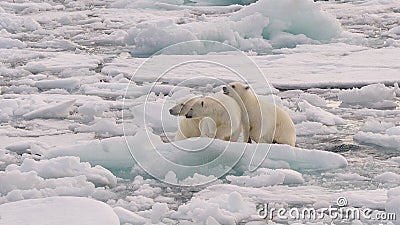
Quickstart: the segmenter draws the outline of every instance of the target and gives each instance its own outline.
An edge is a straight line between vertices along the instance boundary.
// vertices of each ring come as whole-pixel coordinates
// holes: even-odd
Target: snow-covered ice
[[[304,179],[301,174],[295,171],[287,169],[278,169],[274,170],[262,168],[248,175],[242,176],[228,176],[227,179],[233,184],[240,186],[261,187],[277,185],[282,184],[300,184],[304,183]]]
[[[305,0],[96,0],[74,1],[5,0],[0,2],[0,224],[11,225],[40,224],[248,224],[374,224],[369,219],[343,220],[339,218],[270,220],[261,219],[257,212],[264,203],[277,208],[324,208],[338,206],[337,198],[346,197],[346,207],[371,210],[373,216],[394,213],[400,219],[400,152],[400,84],[399,67],[400,49],[399,0],[319,1]],[[184,98],[220,92],[223,84],[240,80],[248,83],[260,97],[280,105],[293,118],[297,133],[296,147],[278,144],[230,142],[201,137],[172,142],[180,118],[170,115],[168,109]],[[400,224],[398,220],[379,220],[383,224]]]
[[[52,118],[64,118],[69,115],[71,108],[75,102],[75,100],[70,100],[62,102],[43,107],[25,114],[22,116],[26,119],[43,118],[47,119]]]
[[[342,92],[338,97],[343,104],[348,105],[359,105],[371,108],[395,108],[399,105],[393,100],[399,90],[398,84],[396,83],[394,88],[388,88],[384,86],[386,85],[380,84],[373,84],[363,87],[359,89],[354,89]]]
[[[175,143],[163,143],[160,137],[140,130],[135,136],[126,136],[127,147],[125,144],[125,139],[120,137],[110,138],[99,141],[90,141],[86,143],[59,148],[52,149],[45,153],[45,157],[50,159],[54,157],[73,155],[77,155],[83,160],[91,162],[93,164],[99,164],[111,169],[129,167],[137,163],[154,176],[162,179],[171,171],[181,180],[198,173],[208,176],[213,174],[215,178],[223,174],[225,170],[235,166],[233,169],[241,173],[247,170],[253,162],[251,157],[261,158],[266,156],[266,160],[262,164],[263,167],[305,169],[323,170],[346,167],[347,162],[343,157],[334,153],[315,150],[311,150],[296,148],[285,145],[272,145],[268,144],[252,145],[247,145],[244,143],[229,143],[222,141],[203,138],[198,140],[194,139],[180,141]],[[184,170],[182,167],[170,163],[169,160],[176,163],[180,162],[184,165],[198,165],[193,171],[189,169]],[[201,151],[196,154],[189,152],[182,151],[181,148],[186,149],[197,149]],[[167,158],[169,161],[164,161],[163,157]],[[205,163],[209,165],[201,166]],[[135,161],[131,156],[132,153]]]
[[[334,127],[329,127],[318,122],[303,122],[296,125],[296,131],[297,135],[302,136],[314,135],[327,134],[333,134],[338,132],[336,128]]]
[[[304,113],[307,120],[318,122],[319,122],[325,125],[331,125],[329,126],[336,125],[341,125],[345,124],[345,123],[344,119],[343,119],[338,116],[326,111],[321,108],[314,106],[307,102],[307,101],[303,100],[303,101],[298,103],[298,108],[299,106],[300,111]]]
[[[67,224],[98,225],[102,224],[107,225],[117,225],[121,223],[111,207],[104,203],[87,198],[69,197],[50,197],[48,198],[26,200],[10,203],[0,205],[1,215],[1,223],[4,224],[14,225],[25,224],[46,224],[53,223],[62,225],[63,224]]]
[[[389,148],[399,149],[400,147],[400,135],[389,135],[376,133],[359,131],[354,137],[355,140],[360,142],[362,143],[373,144],[375,145],[384,147]]]
[[[116,177],[110,172],[102,167],[98,165],[92,168],[89,163],[80,163],[79,158],[75,157],[63,157],[59,158],[54,158],[47,160],[36,161],[32,159],[27,158],[22,162],[21,166],[13,166],[11,165],[6,168],[6,171],[12,171],[17,170],[23,172],[35,171],[37,174],[39,176],[46,179],[50,178],[73,177],[81,175],[85,175],[87,179],[97,185],[107,185],[112,187],[116,185],[117,181]]]
[[[245,51],[255,51],[261,53],[269,53],[273,48],[294,47],[299,44],[314,44],[331,39],[338,36],[341,31],[340,23],[331,15],[325,12],[321,11],[319,7],[307,0],[298,1],[294,7],[291,1],[265,0],[260,0],[252,4],[241,8],[229,16],[210,19],[204,14],[204,19],[197,22],[193,22],[185,24],[177,24],[171,20],[157,20],[139,24],[129,29],[127,33],[122,33],[123,37],[123,42],[136,45],[132,52],[136,56],[149,56],[159,51],[168,46],[181,42],[197,40],[223,41],[225,43]],[[156,8],[164,6],[169,3],[154,1],[136,1],[132,2],[126,1],[121,1],[110,5],[115,7],[150,8]],[[200,46],[204,44],[193,42],[180,49],[180,54],[192,54],[193,51],[202,54],[212,51],[224,51],[224,48],[219,49],[218,46]],[[203,52],[198,50],[202,48],[206,50]],[[301,9],[302,13],[295,12]]]
[[[385,208],[388,211],[386,212],[394,213],[398,216],[400,212],[399,211],[398,205],[400,204],[400,192],[399,188],[393,188],[388,191],[388,199],[386,203]],[[398,221],[394,221],[393,224],[399,224],[399,222]]]

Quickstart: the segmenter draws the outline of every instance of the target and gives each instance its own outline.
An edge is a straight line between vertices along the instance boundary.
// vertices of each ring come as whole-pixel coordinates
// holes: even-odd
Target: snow
[[[390,135],[361,131],[354,135],[354,140],[363,143],[371,144],[384,147],[387,148],[395,149],[399,149],[400,147],[400,135]]]
[[[229,211],[225,209],[222,209],[218,203],[210,202],[195,198],[193,201],[186,205],[179,207],[177,213],[183,215],[187,214],[187,216],[193,218],[194,221],[199,224],[206,224],[206,221],[216,221],[221,224],[235,224],[235,220],[233,216],[229,215]],[[224,196],[226,200],[227,202],[227,196]]]
[[[254,157],[262,160],[264,156],[268,159],[262,162],[262,167],[267,167],[276,166],[285,168],[304,169],[323,169],[339,168],[347,165],[347,162],[343,158],[338,155],[333,155],[329,153],[312,150],[306,150],[283,145],[269,145],[265,144],[255,145],[245,145],[241,143],[232,143],[229,147],[229,152],[224,152],[225,156],[217,159],[217,162],[213,161],[211,162],[216,164],[214,176],[218,177],[218,174],[222,172],[218,170],[219,165],[218,161],[221,160],[226,162],[222,165],[227,166],[231,166],[235,165],[235,160],[240,159],[237,164],[234,169],[242,172],[248,170],[248,167],[255,166],[249,163],[258,163],[253,161],[252,160],[253,154],[257,154]],[[210,160],[222,150],[224,150],[227,143],[215,141],[208,146],[202,154],[207,154]],[[183,161],[196,165],[201,162],[191,156],[183,152],[177,155],[178,152],[173,155],[169,156],[171,160],[176,162]],[[207,139],[200,139],[202,140],[182,141],[176,143],[179,147],[186,148],[190,145],[198,149],[202,149],[202,146],[206,146],[208,141]],[[174,151],[174,146],[167,144],[163,144],[158,149],[159,152],[169,152]],[[330,158],[330,164],[328,165],[322,162],[324,157]],[[174,172],[178,177],[178,178],[182,176],[182,171],[176,170],[175,168]],[[150,166],[147,171],[161,172]],[[209,171],[213,174],[212,169],[206,166],[205,171]],[[225,161],[225,157],[226,157],[233,161]],[[240,154],[244,153],[244,155],[240,158]],[[166,166],[163,168],[170,168],[170,166]],[[246,151],[244,152],[243,151],[246,146]]]
[[[218,0],[214,1],[206,0],[195,0],[188,2],[181,0],[153,0],[147,1],[137,0],[131,1],[123,0],[119,0],[117,1],[112,3],[110,7],[123,8],[127,7],[130,8],[166,8],[164,9],[172,8],[170,9],[177,8],[172,6],[178,6],[187,5],[204,6],[227,6],[236,4],[245,5],[255,2],[255,0]]]
[[[95,116],[102,116],[104,111],[109,107],[102,105],[91,103],[85,103],[85,104],[81,106],[78,108],[78,112],[82,115],[82,122],[84,123],[88,123],[94,120],[95,118]],[[98,129],[94,130],[95,131]]]
[[[101,165],[107,168],[124,168],[131,167],[134,162],[126,146],[125,141],[123,137],[114,137],[101,140],[93,140],[84,142],[79,144],[67,145],[60,147],[51,149],[50,151],[44,153],[44,157],[48,159],[63,156],[77,156],[83,161],[88,162],[94,165]]]
[[[8,32],[14,34],[20,32],[30,32],[35,31],[41,29],[41,27],[39,23],[33,19],[28,17],[22,17],[11,14],[6,13],[2,13],[1,15],[0,13],[0,29],[4,29]]]
[[[372,118],[368,118],[363,126],[362,128],[361,126],[361,131],[367,132],[371,132],[376,133],[385,132],[389,127],[389,129],[393,127],[395,125],[391,122],[379,121]]]
[[[307,119],[312,121],[319,122],[325,125],[331,125],[329,126],[336,125],[341,125],[345,124],[345,120],[335,115],[316,106],[314,106],[307,102],[307,101],[303,100],[303,101],[298,103],[298,108],[299,106],[300,111],[304,113]]]
[[[350,181],[362,181],[369,180],[368,178],[360,175],[356,173],[349,173],[345,174],[341,174],[337,176],[337,179],[347,181],[345,180]]]
[[[284,49],[276,52],[285,53],[285,56],[261,58],[256,56],[256,62],[260,65],[263,72],[268,75],[269,82],[276,88],[291,89],[299,88],[304,89],[316,87],[325,88],[346,88],[359,87],[380,82],[391,86],[399,80],[397,72],[394,70],[396,63],[391,56],[399,55],[398,48],[387,48],[374,50],[357,46],[338,43],[325,45],[327,53],[320,53],[320,45],[300,45],[293,49]],[[373,60],[377,58],[383,59],[381,61]],[[289,76],[294,78],[288,80]]]
[[[80,145],[76,145],[68,147],[53,149],[45,153],[45,158],[51,158],[59,156],[74,155],[78,155],[83,161],[88,161],[93,164],[99,164],[107,168],[119,168],[131,165],[135,163],[130,153],[143,169],[162,180],[175,181],[174,175],[181,184],[194,185],[196,181],[201,183],[211,181],[223,174],[226,169],[235,166],[234,169],[242,172],[247,170],[251,163],[258,163],[251,161],[254,153],[256,158],[263,159],[264,155],[267,159],[262,162],[262,167],[271,167],[290,168],[298,170],[306,169],[325,170],[344,167],[347,165],[347,161],[341,156],[334,153],[296,148],[285,145],[271,145],[267,144],[251,145],[247,145],[243,143],[228,143],[219,140],[215,140],[209,144],[210,139],[206,138],[185,140],[174,143],[163,143],[158,136],[139,130],[135,135],[126,137],[126,139],[129,149],[124,144],[124,139],[118,137],[105,139],[101,141],[91,141]],[[188,165],[200,165],[205,162],[212,162],[212,164],[204,166],[197,166],[195,170],[182,170],[180,166],[174,165],[160,157],[158,154],[173,162],[184,162]],[[198,178],[188,183],[184,179],[195,175],[195,173],[205,176],[213,175],[212,177],[201,179]],[[194,149],[203,149],[197,154],[183,151],[179,151],[179,148]],[[229,152],[222,152],[229,146]]]
[[[397,164],[400,164],[400,157],[393,157],[388,160],[389,162],[393,162]]]
[[[99,186],[107,186],[114,187],[117,183],[116,177],[112,173],[100,166],[91,167],[89,163],[81,163],[77,157],[63,157],[46,160],[36,161],[32,159],[26,158],[20,166],[13,164],[8,165],[5,171],[1,173],[0,179],[2,183],[0,190],[1,193],[5,194],[4,199],[0,198],[0,201],[14,201],[18,198],[37,198],[37,195],[42,196],[64,195],[69,194],[77,196],[86,196],[96,191],[94,185]],[[29,193],[29,189],[35,189],[36,194]],[[14,196],[19,194],[20,197]]]
[[[151,222],[154,224],[160,223],[162,218],[166,212],[167,213],[169,211],[168,206],[166,203],[156,203],[152,206],[151,213]]]
[[[8,0],[0,2],[0,224],[250,224],[341,224],[344,220],[326,218],[319,220],[261,220],[257,215],[257,207],[264,203],[274,207],[311,207],[322,208],[336,205],[338,197],[347,197],[349,207],[370,208],[373,214],[395,212],[399,215],[399,119],[399,74],[400,40],[398,18],[399,6],[397,0],[326,1],[296,0],[196,0],[192,1],[172,0],[97,0],[71,1]],[[196,138],[173,142],[179,119],[170,115],[168,109],[183,98],[220,92],[225,83],[242,80],[248,83],[261,98],[273,100],[288,112],[297,127],[297,147],[275,144],[233,143],[205,138]],[[349,221],[354,224],[370,224],[370,219]],[[397,220],[380,223],[398,224]]]
[[[300,184],[305,182],[301,174],[295,171],[286,169],[278,169],[274,170],[262,168],[254,172],[249,175],[243,176],[227,176],[227,180],[229,180],[233,184],[241,186],[256,187],[261,187],[277,185],[282,184],[286,185],[291,184]]]
[[[232,15],[231,18],[236,21],[237,21],[249,15],[259,12],[264,16],[269,17],[269,23],[263,32],[263,37],[269,37],[273,40],[275,38],[279,38],[282,33],[291,37],[298,38],[295,36],[303,34],[309,38],[316,40],[328,40],[339,35],[341,28],[340,23],[331,15],[322,11],[318,5],[314,4],[310,1],[304,0],[297,1],[287,0],[282,1],[276,0],[260,0],[255,3],[245,7]]]
[[[62,157],[46,160],[36,161],[32,159],[27,158],[22,162],[21,166],[11,166],[11,165],[6,168],[6,171],[15,171],[17,170],[23,173],[25,172],[34,171],[41,177],[47,179],[52,178],[71,177],[75,177],[81,175],[85,175],[89,181],[97,185],[102,186],[107,185],[112,187],[116,185],[117,181],[116,177],[112,173],[100,166],[91,167],[90,163],[81,163],[79,157]]]
[[[64,118],[68,116],[71,109],[71,108],[75,102],[75,100],[68,100],[58,103],[54,103],[44,107],[35,110],[25,114],[22,116],[26,119],[43,118],[49,119],[50,118]]]
[[[50,49],[65,50],[74,50],[79,49],[79,46],[75,43],[68,40],[60,39],[54,39],[56,40],[49,41],[45,41],[33,44],[32,45],[33,47],[42,48],[46,49],[46,48]]]
[[[299,136],[319,135],[326,134],[333,134],[338,132],[336,128],[334,127],[329,127],[321,123],[317,122],[307,122],[305,121],[298,124],[296,124],[296,134]]]
[[[400,189],[398,188],[392,188],[394,189],[390,189],[387,194],[388,198],[387,202],[386,203],[385,208],[388,213],[395,213],[397,219],[398,214],[399,216],[400,214],[399,208],[398,206],[400,203]],[[399,224],[398,221],[393,221],[394,224]]]
[[[366,85],[380,82],[390,85],[400,81],[398,77],[398,72],[396,68],[397,62],[394,58],[400,55],[400,51],[395,48],[378,49],[374,50],[363,47],[338,43],[332,43],[324,45],[326,52],[321,54],[320,45],[300,45],[293,49],[283,49],[273,51],[278,55],[257,56],[251,57],[261,70],[267,77],[268,81],[273,87],[283,89],[332,88],[344,88],[361,87]],[[203,70],[203,67],[195,67],[197,72],[193,72],[193,68],[179,67],[179,70],[174,70],[174,76],[166,76],[159,78],[156,74],[161,74],[174,65],[193,60],[208,60],[218,62],[236,69],[239,73],[244,75],[249,82],[254,83],[259,76],[259,71],[250,72],[245,70],[240,66],[246,66],[246,69],[251,69],[249,61],[245,57],[241,57],[228,55],[186,56],[179,55],[167,56],[162,55],[155,56],[146,62],[135,75],[135,81],[154,81],[158,79],[164,82],[164,78],[169,78],[165,81],[175,83],[187,79],[186,75],[195,73],[205,75],[204,80],[194,79],[199,85],[206,83],[211,83],[210,72]],[[132,77],[132,72],[144,61],[139,59],[119,59],[119,58],[108,64],[101,70],[106,74],[113,76],[123,74],[128,77]],[[235,75],[226,72],[217,67],[219,76],[219,79],[230,81],[237,79]],[[177,51],[181,45],[168,48]],[[374,58],[379,58],[384,60],[371,60]],[[201,46],[200,50],[208,50]],[[234,51],[236,49],[230,48],[228,50]],[[160,72],[153,72],[157,70]]]
[[[129,30],[127,34],[123,34],[125,43],[135,44],[136,46],[132,53],[138,56],[149,56],[159,51],[168,46],[182,42],[199,40],[218,41],[224,40],[224,43],[231,45],[243,51],[255,51],[258,53],[268,53],[274,48],[294,47],[299,44],[313,44],[321,42],[314,40],[329,40],[339,35],[341,30],[340,25],[337,20],[330,15],[322,11],[314,4],[307,0],[297,1],[288,0],[284,1],[270,0],[261,0],[242,8],[228,17],[215,20],[208,20],[180,25],[175,24],[172,20],[157,21],[139,24]],[[206,46],[210,44],[199,42],[188,42],[174,54],[192,54],[194,50],[198,54],[202,54],[217,51],[227,51],[228,49],[218,46]],[[160,7],[163,4],[150,1],[135,1],[132,3],[128,1],[121,1],[111,5],[117,7],[147,8],[156,6]],[[295,12],[301,7],[302,14]],[[198,50],[202,48],[206,50],[203,52]]]
[[[254,213],[257,204],[264,203],[276,204],[276,207],[282,207],[279,203],[296,204],[300,202],[307,202],[307,204],[321,204],[324,202],[331,206],[336,199],[338,193],[333,192],[325,189],[312,186],[291,188],[284,186],[277,186],[261,188],[257,188],[241,187],[227,184],[215,185],[205,189],[196,194],[190,202],[183,206],[179,207],[177,212],[183,216],[187,214],[190,216],[196,216],[199,223],[205,221],[208,216],[213,216],[220,224],[230,224],[232,220],[237,221],[249,214]],[[386,192],[378,191],[362,192],[365,194],[374,195],[373,200],[367,201],[353,197],[358,195],[357,191],[343,193],[349,200],[352,206],[360,205],[374,209],[380,207],[384,207],[386,200]],[[239,197],[242,207],[239,212],[233,210],[230,200],[234,194],[235,198]],[[202,210],[204,207],[213,207],[213,212]],[[196,209],[204,213],[199,215],[194,213]],[[284,192],[285,196],[279,195]]]
[[[94,69],[98,67],[98,65],[102,63],[102,58],[97,56],[81,54],[76,54],[67,53],[63,54],[55,54],[50,58],[46,58],[34,61],[28,62],[23,68],[33,73],[39,73],[47,71],[54,73],[59,73],[65,70],[70,69],[80,69],[85,68]]]
[[[305,93],[301,93],[299,96],[299,101],[304,100],[311,104],[311,105],[324,108],[325,106],[326,108],[326,100],[315,94]]]
[[[158,104],[154,102],[150,102],[136,106],[131,110],[136,119],[138,123],[143,124],[149,124],[154,130],[158,129],[161,123],[164,132],[171,132],[177,130],[177,118],[169,114],[168,110],[175,105],[169,104],[171,105],[163,104]]]
[[[387,172],[380,174],[376,176],[375,176],[374,180],[375,180],[382,183],[390,183],[399,184],[400,182],[400,175],[392,172]]]
[[[388,135],[392,135],[390,136],[395,135],[399,135],[400,137],[400,126],[394,126],[396,127],[391,127],[386,130],[385,133]]]
[[[2,172],[1,171],[0,178],[2,182],[1,192],[3,195],[0,199],[0,203],[17,201],[25,199],[39,198],[53,196],[89,196],[95,191],[95,187],[93,183],[88,182],[85,176],[67,177],[52,179],[45,179],[38,176],[36,172],[32,171],[28,172],[21,172],[18,170]]]
[[[34,224],[57,224],[61,225],[65,224],[100,225],[102,224],[107,225],[119,225],[120,222],[116,214],[114,213],[112,208],[106,204],[98,201],[87,198],[69,197],[50,197],[48,198],[25,200],[0,205],[0,209],[1,223],[11,225]]]
[[[140,225],[151,222],[147,219],[131,211],[125,209],[121,207],[116,207],[112,209],[114,210],[114,211],[117,215],[119,219],[121,224],[124,224],[129,223],[135,225]]]
[[[35,82],[35,84],[34,85],[40,89],[44,90],[49,89],[60,89],[73,90],[79,88],[80,84],[80,81],[76,79],[59,79],[55,80],[42,80]]]
[[[396,102],[393,101],[399,88],[396,82],[395,88],[389,88],[382,84],[373,84],[360,88],[361,89],[356,88],[342,92],[338,97],[342,102],[343,104],[348,105],[359,105],[371,108],[378,108],[376,109],[385,108],[395,108],[398,106]]]
[[[97,119],[93,124],[89,125],[81,125],[74,128],[74,132],[93,132],[99,137],[103,137],[120,136],[124,135],[124,131],[122,125],[123,124],[116,124],[116,121],[112,119]],[[129,135],[130,134],[131,135],[135,133],[135,130],[130,130],[125,132],[125,134]]]
[[[18,40],[13,39],[9,38],[6,38],[0,37],[0,48],[25,48],[27,45],[24,43]]]
[[[20,142],[15,142],[5,147],[5,149],[16,153],[21,155],[24,153],[41,154],[43,153],[42,150],[45,146],[46,145],[40,142],[30,141],[22,141]]]

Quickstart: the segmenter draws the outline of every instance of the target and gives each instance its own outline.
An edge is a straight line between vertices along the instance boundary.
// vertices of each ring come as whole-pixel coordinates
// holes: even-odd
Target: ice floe
[[[387,108],[395,108],[398,106],[394,99],[399,89],[398,85],[396,83],[394,88],[389,88],[382,84],[373,84],[366,86],[359,89],[356,88],[351,90],[344,91],[340,93],[338,97],[342,102],[343,104],[348,105],[358,105],[367,107],[372,108],[382,109]]]
[[[377,133],[367,132],[360,131],[355,136],[354,134],[354,139],[359,142],[369,144],[380,146],[387,148],[399,149],[400,147],[400,135],[389,135]]]
[[[304,113],[307,119],[312,121],[319,122],[325,125],[341,125],[345,124],[345,120],[336,115],[335,115],[316,106],[311,105],[311,104],[304,100],[303,101],[298,103],[298,108],[299,106],[300,111]]]
[[[120,223],[118,217],[110,206],[102,202],[87,198],[77,197],[50,197],[48,198],[24,200],[0,205],[1,217],[2,223],[10,225],[31,224],[44,224],[55,223],[60,225],[67,224],[101,225],[119,225]]]
[[[135,136],[128,136],[126,139],[128,146],[125,145],[125,139],[121,137],[110,138],[99,141],[94,141],[72,146],[52,149],[45,153],[45,158],[51,158],[59,156],[72,155],[79,156],[81,160],[89,162],[94,165],[101,165],[108,168],[121,168],[134,165],[138,163],[143,169],[159,179],[171,181],[181,181],[188,177],[198,174],[211,177],[200,180],[209,182],[226,173],[232,168],[241,173],[248,171],[251,166],[254,157],[260,160],[261,167],[270,168],[288,168],[298,170],[305,170],[309,169],[318,170],[325,170],[346,167],[348,162],[341,156],[335,153],[297,148],[284,145],[257,144],[233,143],[205,138],[184,140],[174,143],[163,143],[159,137],[153,134],[139,130]],[[199,152],[188,152],[179,150],[180,148],[187,149],[203,149]],[[186,170],[180,167],[186,165]],[[180,164],[172,164],[169,162],[175,162]]]

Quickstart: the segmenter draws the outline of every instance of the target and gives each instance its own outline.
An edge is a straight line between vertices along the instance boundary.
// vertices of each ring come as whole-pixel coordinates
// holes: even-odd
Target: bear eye
[[[204,107],[204,101],[202,101],[201,104],[202,107]]]
[[[245,90],[248,90],[249,88],[249,86],[247,86],[246,85]]]
[[[235,85],[231,85],[232,88],[235,88]]]

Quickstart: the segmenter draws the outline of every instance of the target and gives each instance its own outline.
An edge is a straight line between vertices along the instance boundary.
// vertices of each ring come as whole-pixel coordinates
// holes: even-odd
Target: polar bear
[[[267,143],[274,143],[287,144],[295,147],[296,137],[296,132],[294,124],[287,112],[280,107],[268,102],[262,100],[255,95],[249,86],[240,82],[233,82],[223,87],[223,93],[230,96],[236,100],[241,107],[243,113],[248,114],[248,118],[250,123],[250,137],[249,141],[253,140],[258,143],[264,142]]]
[[[178,130],[174,138],[175,141],[177,141],[193,137],[198,137],[202,136],[214,138],[216,131],[216,126],[214,122],[211,118],[207,117],[192,119],[188,119],[184,117],[179,121]],[[189,110],[196,100],[197,101],[200,97],[194,97],[190,99],[185,99],[179,102],[173,107],[169,111],[171,115],[178,116],[184,116]]]
[[[195,118],[210,117],[215,123],[216,127],[216,131],[215,138],[227,141],[232,141],[236,142],[239,138],[242,128],[249,127],[248,123],[242,126],[241,117],[241,110],[237,102],[232,98],[222,93],[216,93],[216,94],[200,98],[196,101],[194,103],[186,114],[186,118]],[[244,140],[248,141],[248,135],[246,138],[244,135]]]

